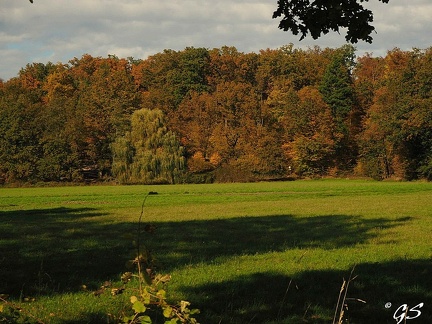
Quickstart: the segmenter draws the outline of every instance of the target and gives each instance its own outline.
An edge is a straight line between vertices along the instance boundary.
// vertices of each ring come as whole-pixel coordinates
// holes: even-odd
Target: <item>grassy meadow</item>
[[[105,281],[119,282],[127,261],[135,256],[134,246],[143,199],[149,191],[158,193],[147,197],[142,221],[156,226],[155,234],[143,233],[141,239],[156,257],[159,271],[173,276],[166,290],[171,301],[187,300],[202,311],[198,317],[199,323],[332,323],[342,282],[353,272],[356,277],[350,282],[345,317],[349,323],[395,323],[403,304],[408,304],[408,316],[415,317],[409,323],[432,323],[432,182],[380,182],[361,180],[306,180],[302,181],[229,184],[154,186],[89,186],[34,188],[0,188],[0,296],[8,295],[8,300],[21,308],[30,321],[42,323],[113,323],[130,310],[127,294],[112,296],[107,292],[97,297],[92,294]]]

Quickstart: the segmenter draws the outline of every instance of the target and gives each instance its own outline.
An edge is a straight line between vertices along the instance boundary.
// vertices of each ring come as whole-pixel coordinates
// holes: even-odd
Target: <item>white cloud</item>
[[[405,50],[409,50],[414,47],[421,48],[427,48],[432,46],[432,42],[429,31],[432,29],[432,23],[430,17],[432,17],[432,3],[427,0],[412,0],[408,1],[402,0],[392,0],[387,4],[383,4],[377,0],[373,1],[364,4],[374,12],[374,20],[373,25],[375,26],[377,34],[373,35],[374,41],[372,45],[364,44],[361,45],[362,50],[373,52],[381,55],[385,55],[386,51],[396,47]]]
[[[270,18],[277,5],[276,1],[258,0],[96,0],[34,0],[34,5],[25,0],[0,0],[0,53],[2,60],[0,67],[0,77],[6,79],[15,76],[22,67],[31,62],[67,62],[74,57],[79,57],[86,53],[96,56],[106,56],[111,53],[121,57],[144,58],[167,49],[181,50],[188,46],[212,48],[225,45],[234,46],[240,51],[249,52],[267,48],[276,48],[292,42],[297,48],[317,45],[323,47],[339,47],[345,43],[344,35],[331,33],[315,41],[309,38],[299,42],[299,37],[277,29],[279,20]],[[432,5],[428,0],[391,0],[387,5],[375,0],[363,3],[374,11],[376,32],[373,45],[362,43],[355,44],[360,53],[367,51],[379,55],[385,55],[385,51],[397,47],[408,49],[414,47],[425,48],[431,46],[429,33],[431,29]]]

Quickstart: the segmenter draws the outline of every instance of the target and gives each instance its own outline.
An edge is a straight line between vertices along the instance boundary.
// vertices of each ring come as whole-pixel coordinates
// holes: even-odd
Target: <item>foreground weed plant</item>
[[[121,277],[123,284],[122,288],[111,288],[111,295],[115,296],[122,293],[126,290],[134,292],[130,297],[132,315],[124,315],[122,318],[122,323],[153,323],[149,313],[156,313],[159,308],[165,320],[164,324],[174,324],[183,323],[198,324],[197,320],[192,316],[200,312],[196,309],[189,309],[190,303],[187,301],[182,301],[175,305],[170,304],[167,300],[165,286],[171,279],[170,275],[157,274],[150,255],[146,250],[146,254],[141,254],[129,263],[137,267],[137,273],[129,272],[125,272]],[[138,283],[138,288],[129,288],[128,285],[137,281]]]
[[[168,303],[164,286],[170,281],[171,276],[167,274],[157,274],[153,258],[149,250],[145,246],[141,246],[140,238],[141,234],[141,227],[144,210],[145,201],[149,195],[158,194],[155,192],[149,192],[145,197],[143,201],[138,225],[137,242],[137,255],[134,260],[128,262],[128,267],[135,267],[137,273],[130,272],[126,272],[120,277],[124,285],[120,288],[113,288],[110,293],[114,296],[124,291],[129,283],[134,279],[138,281],[138,288],[132,289],[135,293],[130,298],[131,306],[133,313],[132,315],[123,317],[123,323],[140,323],[151,324],[152,320],[149,314],[160,309],[165,319],[165,324],[176,324],[180,323],[199,324],[193,315],[200,313],[198,309],[189,309],[190,302],[181,300],[178,304],[174,305]],[[144,225],[144,231],[148,233],[154,233],[155,227],[150,224]]]

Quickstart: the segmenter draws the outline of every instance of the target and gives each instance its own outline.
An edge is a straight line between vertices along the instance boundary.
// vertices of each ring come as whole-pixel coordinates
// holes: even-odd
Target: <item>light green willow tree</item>
[[[120,183],[143,183],[147,184],[162,183],[177,183],[181,181],[185,168],[184,150],[172,131],[168,131],[165,126],[164,115],[160,110],[141,109],[134,112],[131,118],[131,131],[124,136],[117,138],[112,145],[113,160],[112,169],[113,174]]]

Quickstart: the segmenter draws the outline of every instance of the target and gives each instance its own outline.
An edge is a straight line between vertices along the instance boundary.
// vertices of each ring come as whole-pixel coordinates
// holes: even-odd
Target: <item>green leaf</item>
[[[141,316],[139,316],[138,319],[139,319],[139,323],[144,324],[151,324],[152,322],[151,318],[149,316],[145,315]]]
[[[181,311],[182,313],[185,312],[185,311],[190,304],[191,303],[187,301],[183,301],[183,299],[180,303],[181,307]]]
[[[142,299],[144,304],[150,304],[151,298],[151,297],[150,293],[146,290],[144,290],[141,295]]]
[[[163,299],[167,298],[166,297],[166,291],[162,289],[160,289],[157,293],[158,298]]]
[[[169,318],[173,317],[172,316],[172,307],[168,306],[163,310],[163,313],[164,317]]]
[[[139,301],[135,301],[133,304],[132,309],[137,313],[144,313],[146,310],[146,308],[143,303]]]
[[[178,322],[176,318],[174,318],[170,320],[164,322],[164,324],[177,324]]]

